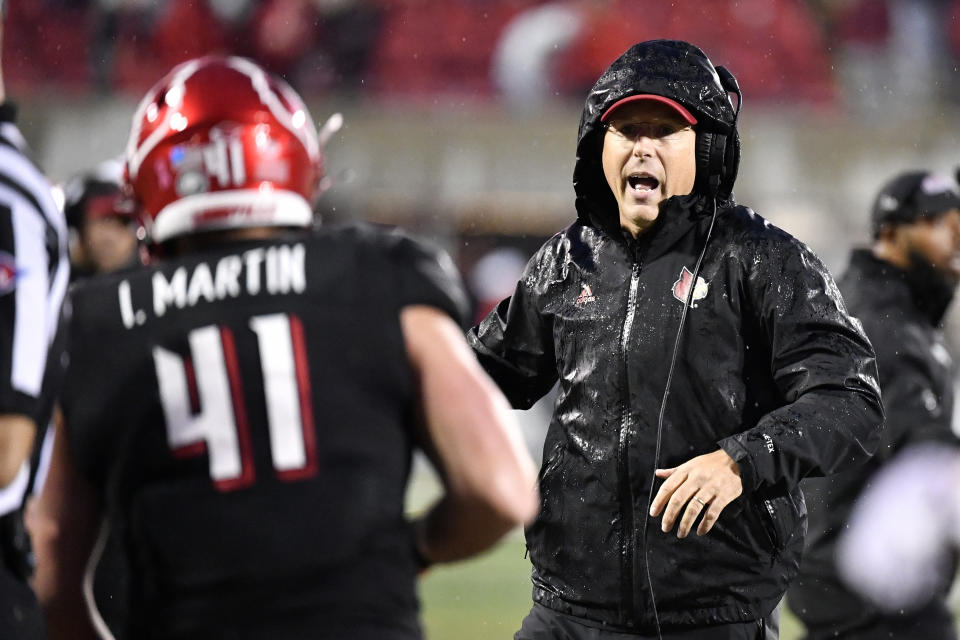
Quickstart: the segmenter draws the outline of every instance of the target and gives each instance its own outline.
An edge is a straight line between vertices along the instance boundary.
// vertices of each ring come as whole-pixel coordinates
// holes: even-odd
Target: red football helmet
[[[136,110],[125,155],[126,178],[141,211],[141,217],[150,241],[157,244],[181,235],[210,230],[258,226],[309,226],[313,220],[312,206],[323,172],[323,159],[315,126],[302,100],[290,86],[245,58],[210,56],[179,64],[149,91]]]

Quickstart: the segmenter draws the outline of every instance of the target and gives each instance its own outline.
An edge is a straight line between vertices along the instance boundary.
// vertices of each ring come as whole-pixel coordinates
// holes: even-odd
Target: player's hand
[[[677,533],[678,538],[686,538],[698,517],[702,517],[696,533],[702,536],[709,532],[725,507],[742,493],[742,484],[738,465],[724,450],[717,451],[696,457],[674,468],[655,470],[656,477],[666,479],[652,502],[650,516],[657,517],[663,511],[661,526],[663,532],[670,532],[682,512]]]

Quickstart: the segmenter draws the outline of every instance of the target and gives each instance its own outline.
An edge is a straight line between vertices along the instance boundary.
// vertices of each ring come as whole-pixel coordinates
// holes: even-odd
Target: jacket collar
[[[615,242],[623,246],[634,259],[653,260],[665,254],[701,220],[708,219],[701,213],[703,206],[703,198],[696,194],[681,196],[674,196],[665,201],[655,223],[642,234],[636,238],[619,226],[619,217],[591,215],[590,225],[600,229]]]

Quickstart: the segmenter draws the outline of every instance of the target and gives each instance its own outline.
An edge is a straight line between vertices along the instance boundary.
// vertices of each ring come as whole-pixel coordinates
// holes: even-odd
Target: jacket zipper
[[[623,623],[633,619],[635,612],[639,610],[639,602],[635,602],[636,594],[634,587],[635,536],[634,513],[634,498],[629,465],[629,438],[630,416],[629,354],[628,349],[630,332],[634,321],[641,264],[641,258],[637,252],[633,262],[626,312],[623,325],[620,344],[623,358],[623,371],[625,399],[621,417],[621,423],[618,435],[618,477],[621,519],[623,530],[621,541],[621,606],[627,610],[620,612]]]

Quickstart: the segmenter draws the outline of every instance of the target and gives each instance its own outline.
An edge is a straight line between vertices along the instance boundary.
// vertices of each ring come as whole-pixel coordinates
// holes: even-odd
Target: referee
[[[62,353],[57,335],[61,307],[68,281],[67,230],[63,215],[54,201],[49,182],[27,157],[25,141],[15,123],[16,109],[6,99],[0,71],[0,639],[43,638],[44,632],[38,604],[27,582],[32,566],[28,539],[23,526],[22,507],[30,479],[30,457],[38,429],[44,427],[50,419]],[[0,2],[0,37],[3,16]]]

